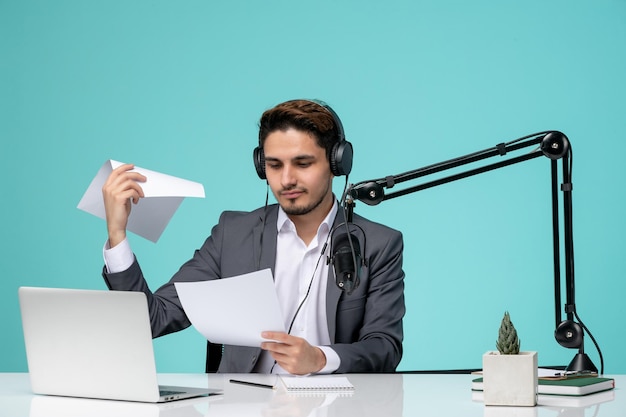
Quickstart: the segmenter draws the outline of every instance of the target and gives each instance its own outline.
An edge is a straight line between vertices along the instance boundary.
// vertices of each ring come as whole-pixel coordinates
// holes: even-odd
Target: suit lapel
[[[335,280],[334,269],[332,265],[329,265],[327,278],[326,301],[326,306],[327,322],[331,343],[335,343],[337,308],[342,291],[337,286]],[[339,207],[331,231],[330,242],[328,248],[329,252],[332,250],[332,239],[334,234],[333,232],[340,224],[344,222],[345,217],[340,205]],[[332,253],[328,253],[328,257],[333,257]]]
[[[260,221],[253,231],[254,237],[254,245],[255,259],[259,260],[259,270],[270,268],[274,274],[275,263],[276,259],[277,239],[277,227],[276,229],[278,208],[275,204],[261,212]]]

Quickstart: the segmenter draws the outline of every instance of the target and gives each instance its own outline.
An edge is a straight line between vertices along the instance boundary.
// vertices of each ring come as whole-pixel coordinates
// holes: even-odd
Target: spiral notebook
[[[310,376],[306,377],[288,376],[281,376],[281,380],[288,392],[311,392],[315,391],[334,392],[349,392],[354,391],[354,387],[350,382],[347,377],[339,376]]]

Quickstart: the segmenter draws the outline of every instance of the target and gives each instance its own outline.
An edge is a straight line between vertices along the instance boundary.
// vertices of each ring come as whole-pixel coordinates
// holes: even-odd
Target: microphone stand
[[[584,352],[583,343],[584,330],[595,340],[583,324],[576,322],[575,318],[580,322],[576,313],[573,248],[571,161],[571,147],[568,139],[563,133],[556,131],[545,131],[526,136],[507,143],[501,143],[491,148],[400,174],[361,182],[350,186],[344,198],[345,207],[351,214],[356,200],[372,206],[388,200],[518,163],[544,156],[550,158],[551,166],[553,236],[555,319],[556,324],[555,337],[558,343],[567,348],[576,348],[580,350],[565,370],[575,372],[587,371],[597,373],[597,368]],[[397,184],[497,156],[504,157],[508,153],[530,146],[538,146],[535,150],[523,155],[507,159],[386,194],[384,190],[393,188]],[[566,302],[565,306],[566,320],[562,321],[561,312],[561,277],[558,184],[558,166],[556,162],[562,160],[563,181],[561,188],[563,195],[565,276]]]

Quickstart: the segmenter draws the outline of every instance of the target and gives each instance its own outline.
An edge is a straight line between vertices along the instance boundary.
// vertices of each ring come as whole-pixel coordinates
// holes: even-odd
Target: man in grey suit
[[[142,291],[147,295],[153,335],[155,337],[184,329],[190,325],[176,293],[174,282],[222,279],[271,267],[279,301],[289,330],[284,333],[266,332],[261,335],[266,340],[260,348],[225,345],[218,372],[270,372],[302,375],[311,373],[394,372],[402,356],[404,302],[403,241],[399,232],[356,215],[346,224],[345,214],[331,190],[333,177],[349,174],[352,164],[352,145],[345,139],[341,122],[334,111],[324,103],[312,100],[290,100],[264,112],[260,120],[259,145],[254,151],[254,161],[259,177],[266,180],[278,204],[268,205],[251,212],[224,212],[204,243],[167,283],[153,293],[149,288],[126,237],[126,227],[132,204],[144,196],[141,185],[147,178],[127,164],[114,170],[103,187],[108,236],[104,251],[105,261],[103,275],[109,289]],[[361,248],[363,263],[355,266],[360,269],[358,286],[352,291],[344,291],[336,285],[333,267],[327,260],[336,250],[333,246],[334,235],[346,232],[348,226],[354,247]]]

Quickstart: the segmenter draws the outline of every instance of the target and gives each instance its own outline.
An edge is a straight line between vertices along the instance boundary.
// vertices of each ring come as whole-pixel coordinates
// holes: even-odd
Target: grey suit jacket
[[[367,220],[355,214],[352,222],[359,226],[353,234],[358,238],[366,264],[361,270],[359,287],[350,295],[345,294],[335,284],[333,267],[329,269],[326,307],[331,346],[342,360],[337,373],[360,372],[393,372],[401,360],[403,333],[402,320],[405,313],[404,292],[404,273],[402,269],[403,244],[401,232]],[[111,274],[104,270],[103,275],[109,289],[120,290],[142,291],[147,294],[153,336],[156,337],[186,328],[190,323],[182,308],[173,282],[196,281],[226,278],[266,268],[274,269],[276,254],[278,205],[273,205],[250,212],[224,212],[204,243],[167,283],[153,293],[148,287],[137,260],[127,271]],[[225,346],[218,372],[252,372],[261,351],[260,348]],[[334,228],[344,221],[343,212],[339,209]]]

